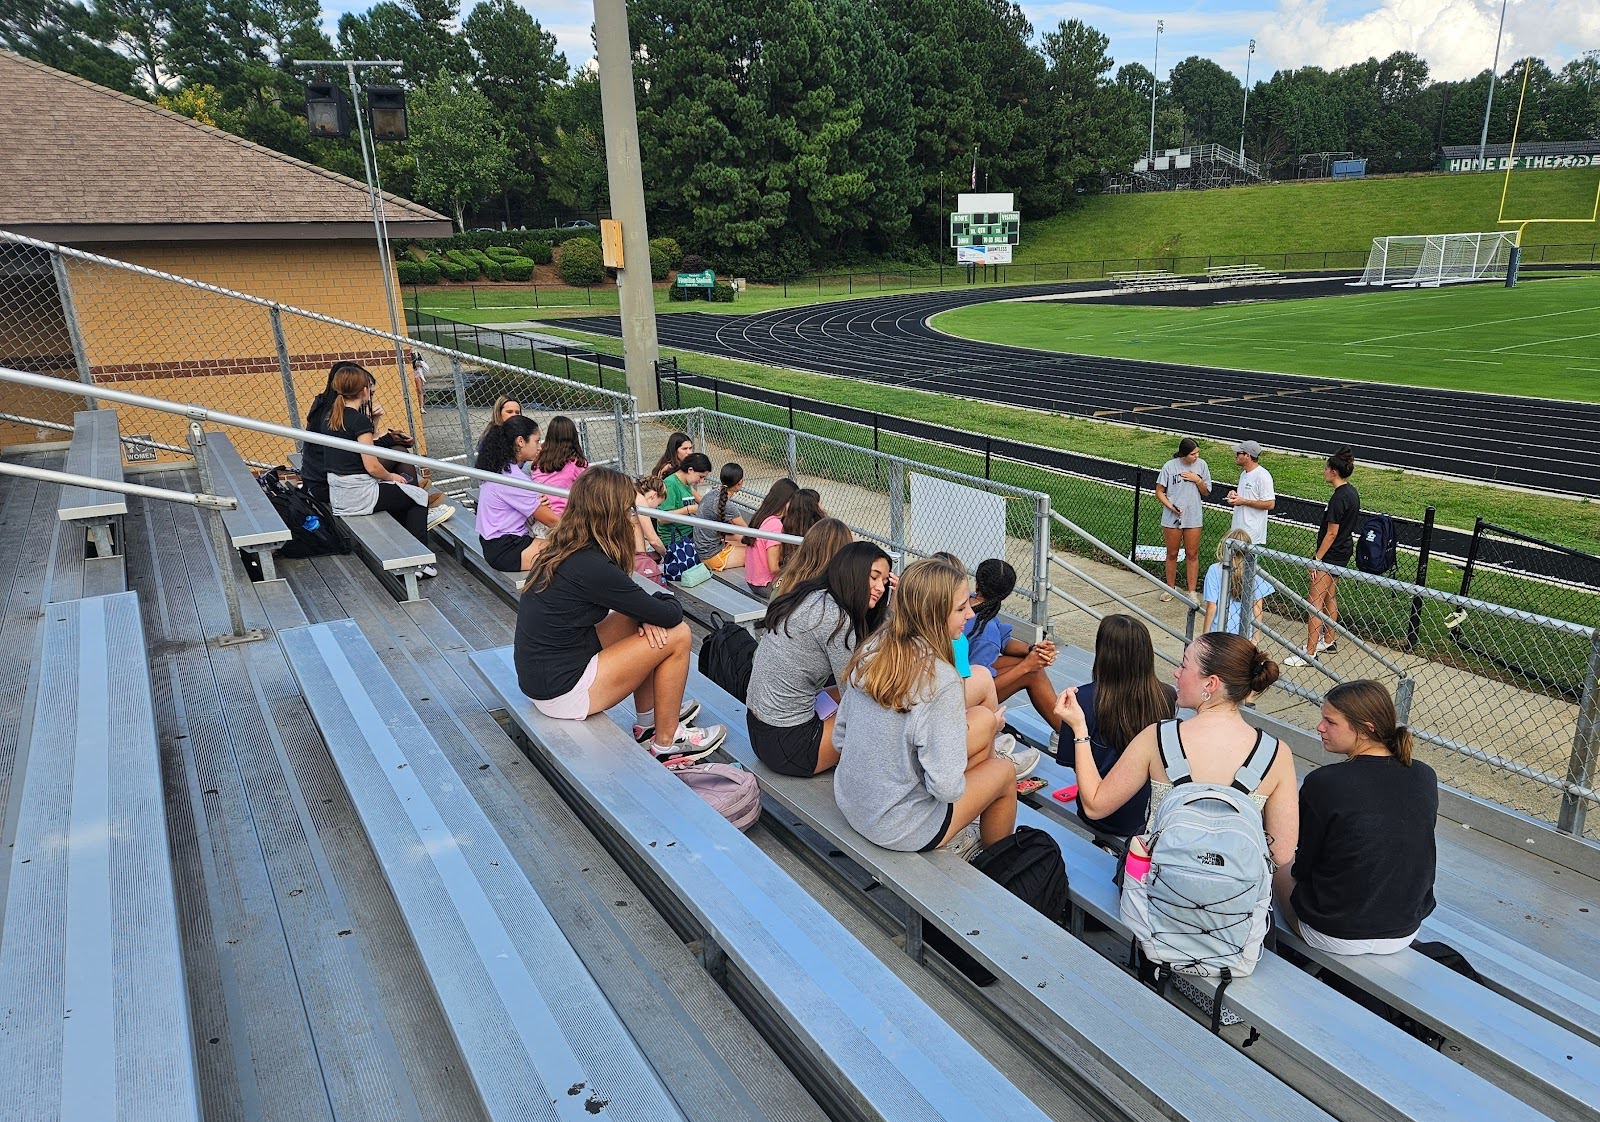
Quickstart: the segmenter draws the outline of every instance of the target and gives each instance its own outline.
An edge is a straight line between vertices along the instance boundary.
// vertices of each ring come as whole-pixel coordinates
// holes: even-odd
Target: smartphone
[[[1045,780],[1037,777],[1033,777],[1025,779],[1019,780],[1016,785],[1018,796],[1030,794],[1039,790],[1045,786]]]
[[[1073,801],[1077,798],[1078,792],[1078,784],[1073,784],[1057,790],[1052,793],[1053,798],[1063,803],[1068,803]]]

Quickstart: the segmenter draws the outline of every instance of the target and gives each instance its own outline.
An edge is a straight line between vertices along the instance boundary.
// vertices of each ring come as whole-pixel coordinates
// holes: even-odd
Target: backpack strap
[[[1261,730],[1257,730],[1256,744],[1247,758],[1235,774],[1231,786],[1242,793],[1249,795],[1261,784],[1275,759],[1279,746],[1277,739],[1266,734]]]
[[[1162,764],[1170,782],[1175,786],[1192,781],[1191,769],[1182,745],[1178,719],[1158,722],[1158,743]]]

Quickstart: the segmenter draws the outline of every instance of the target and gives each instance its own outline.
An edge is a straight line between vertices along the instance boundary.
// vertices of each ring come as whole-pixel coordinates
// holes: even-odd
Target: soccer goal
[[[1354,285],[1405,287],[1436,287],[1442,284],[1473,281],[1491,277],[1505,277],[1516,235],[1510,231],[1375,237],[1362,278]]]

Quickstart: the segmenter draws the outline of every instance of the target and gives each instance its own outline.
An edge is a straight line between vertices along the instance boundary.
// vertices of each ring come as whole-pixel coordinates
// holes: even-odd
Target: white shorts
[[[1415,933],[1404,937],[1383,939],[1343,939],[1324,935],[1302,921],[1300,925],[1301,937],[1308,947],[1322,952],[1342,955],[1373,954],[1383,955],[1397,953],[1410,947],[1415,938]]]
[[[572,720],[584,720],[590,715],[590,703],[589,692],[598,674],[598,655],[594,655],[589,661],[577,683],[567,692],[555,698],[546,700],[533,699],[534,706],[544,715],[555,719]]]

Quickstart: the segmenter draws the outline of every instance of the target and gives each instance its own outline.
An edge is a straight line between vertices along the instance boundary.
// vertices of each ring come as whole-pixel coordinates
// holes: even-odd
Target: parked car
[[[559,223],[557,228],[574,229],[597,229],[596,223],[583,219],[577,219],[572,221],[563,223]]]

